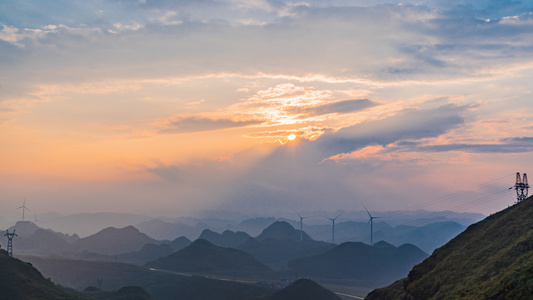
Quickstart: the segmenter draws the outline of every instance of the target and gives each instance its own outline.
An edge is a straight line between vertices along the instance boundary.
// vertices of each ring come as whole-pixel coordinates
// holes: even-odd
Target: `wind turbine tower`
[[[303,240],[303,219],[307,218],[308,217],[303,217],[298,213],[296,214],[299,216],[300,220],[300,240]]]
[[[341,215],[342,215],[343,212],[342,212],[335,217],[336,218],[332,218],[326,217],[326,218],[332,221],[332,244],[336,243],[335,242],[335,220]]]
[[[31,211],[25,206],[26,199],[27,198],[25,198],[22,206],[21,206],[15,209],[22,209],[22,221],[24,221],[24,216],[25,210]]]
[[[373,246],[373,219],[379,218],[381,217],[374,217],[372,216],[364,205],[365,204],[362,204],[370,218],[366,226],[365,229],[365,231],[367,226],[368,228],[368,224],[370,223],[371,229],[371,246]]]

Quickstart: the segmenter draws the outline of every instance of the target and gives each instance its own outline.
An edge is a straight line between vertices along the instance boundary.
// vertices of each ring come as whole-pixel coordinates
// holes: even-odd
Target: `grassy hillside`
[[[0,299],[21,300],[53,300],[81,300],[86,298],[81,297],[72,292],[57,286],[52,282],[44,278],[39,271],[29,264],[8,256],[6,251],[0,249]]]
[[[412,269],[408,276],[401,284],[401,290],[399,282],[389,287],[374,291],[368,295],[366,299],[382,299],[387,295],[391,295],[400,291],[396,298],[425,299],[527,299],[533,294],[533,201],[531,197],[520,203],[488,217],[484,220],[470,226],[461,234],[442,247],[434,251],[433,255]]]

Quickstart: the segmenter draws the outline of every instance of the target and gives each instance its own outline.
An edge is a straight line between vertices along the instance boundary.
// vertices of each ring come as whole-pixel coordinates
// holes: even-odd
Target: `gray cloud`
[[[344,114],[362,110],[378,105],[377,103],[372,101],[368,99],[355,99],[351,100],[344,100],[338,101],[316,106],[310,107],[291,107],[284,109],[288,112],[294,114],[301,114],[307,117],[317,116],[335,113],[340,114]]]
[[[344,128],[336,132],[325,134],[317,140],[320,148],[329,156],[344,153],[348,153],[372,144],[386,145],[406,139],[418,139],[432,137],[436,137],[445,133],[464,124],[464,119],[461,114],[469,107],[464,106],[446,105],[435,109],[421,110],[408,109],[401,112],[394,116],[384,119],[376,121],[371,121]]]
[[[512,138],[506,138],[500,139],[500,143],[473,144],[463,143],[454,143],[442,145],[436,145],[424,146],[414,142],[412,143],[406,143],[397,145],[401,149],[409,149],[410,151],[429,152],[443,152],[458,151],[472,153],[524,153],[533,151],[533,137],[516,137]],[[395,151],[393,146],[392,151]]]
[[[159,133],[167,134],[176,133],[188,133],[208,131],[212,131],[231,128],[242,127],[250,125],[259,124],[263,121],[252,120],[248,121],[234,121],[230,119],[214,119],[198,117],[189,117],[187,118],[179,118],[178,120],[172,121],[168,124],[167,128],[160,130]]]

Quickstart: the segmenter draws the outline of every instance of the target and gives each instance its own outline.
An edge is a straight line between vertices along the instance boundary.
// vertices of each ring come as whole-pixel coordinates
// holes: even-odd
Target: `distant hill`
[[[323,253],[335,247],[333,244],[318,241],[308,240],[279,240],[270,238],[261,241],[251,238],[238,248],[252,255],[264,264],[276,270],[282,270],[286,269],[288,262],[294,259]]]
[[[236,224],[236,229],[246,232],[252,236],[256,236],[260,234],[264,229],[276,221],[277,220],[273,217],[257,217],[255,218],[247,219],[241,222],[237,225]]]
[[[111,227],[105,229],[93,235],[80,239],[73,244],[74,249],[79,252],[86,251],[99,254],[109,255],[113,255],[131,252],[134,251],[139,251],[144,245],[149,243],[154,244],[159,244],[159,242],[149,237],[132,226],[129,226],[119,229]]]
[[[207,228],[207,225],[203,224],[199,224],[193,227],[182,223],[171,223],[167,222],[158,219],[154,219],[137,224],[136,227],[142,232],[153,238],[163,240],[172,240],[183,235],[189,239],[196,239],[200,235],[203,230]]]
[[[465,229],[467,226],[452,221],[432,222],[421,226],[403,225],[392,226],[384,222],[374,222],[374,240],[382,240],[397,246],[407,243],[415,245],[424,251],[430,253],[437,248],[443,245]],[[369,229],[366,222],[343,221],[336,223],[335,230],[335,239],[336,243],[341,243],[349,241],[359,241],[369,243],[370,239]],[[306,231],[314,240],[331,241],[331,224],[323,225],[306,225]],[[405,224],[413,224],[412,219]],[[414,224],[424,221],[420,220]]]
[[[14,229],[16,233],[19,237],[21,237],[26,238],[30,236],[41,227],[38,227],[35,223],[27,221],[19,221],[14,225],[7,229],[12,233]]]
[[[394,228],[391,234],[386,234],[384,240],[393,244],[409,243],[415,245],[427,253],[432,253],[437,248],[443,245],[466,229],[466,226],[460,224],[455,222],[448,221],[446,222],[437,222],[418,227],[412,226],[398,226]]]
[[[336,295],[332,292],[311,280],[307,279],[299,279],[290,285],[278,291],[271,295],[263,298],[269,300],[341,300],[341,298]]]
[[[116,261],[132,263],[133,264],[143,265],[148,262],[152,261],[159,258],[167,256],[174,252],[171,246],[167,244],[156,245],[149,243],[143,246],[139,251],[120,254],[115,256],[114,258]]]
[[[481,297],[488,299],[529,299],[533,293],[533,199],[531,197],[518,204],[490,216],[482,221],[470,226],[462,233],[440,248],[434,251],[432,255],[410,271],[408,277],[395,283],[391,286],[373,291],[365,299],[477,299]]]
[[[66,254],[72,251],[72,244],[66,241],[70,239],[74,240],[77,236],[70,236],[47,229],[43,229],[31,222],[25,221],[19,221],[8,230],[11,232],[15,231],[17,235],[13,240],[13,247],[15,255],[61,255]],[[7,240],[3,232],[0,236],[0,244],[7,245]]]
[[[53,283],[42,276],[40,272],[29,264],[8,256],[6,251],[0,250],[0,299],[21,300],[55,300],[59,299],[68,300],[78,300],[87,299],[63,288],[57,286]]]
[[[39,229],[26,239],[29,244],[28,247],[36,254],[43,255],[57,255],[72,251],[72,244],[68,243],[62,237],[57,234],[47,230]]]
[[[163,243],[167,244],[172,247],[173,250],[176,251],[180,250],[188,246],[192,243],[189,239],[183,236],[181,237],[179,237],[171,241],[165,242],[167,241],[163,242]]]
[[[304,232],[300,233],[300,230],[296,230],[293,226],[288,223],[284,221],[276,221],[262,231],[262,233],[254,239],[259,241],[263,241],[269,239],[273,239],[281,241],[288,240],[313,240]]]
[[[126,213],[101,212],[97,213],[84,213],[68,215],[60,215],[55,213],[47,214],[43,214],[39,216],[43,224],[46,224],[46,227],[50,228],[56,231],[72,234],[77,234],[81,237],[86,237],[109,227],[122,228],[133,224],[137,224],[151,219],[150,217],[143,215],[130,214]]]
[[[351,281],[363,286],[378,286],[385,283],[390,283],[407,275],[408,271],[417,263],[420,262],[429,255],[411,244],[405,244],[399,247],[394,246],[385,242],[381,241],[372,246],[359,242],[348,242],[337,246],[333,249],[322,254],[302,258],[291,261],[288,265],[289,269],[296,272],[301,276],[314,278],[339,280],[344,281]]]
[[[222,271],[235,271],[258,272],[268,271],[271,269],[261,263],[248,253],[236,249],[219,247],[203,239],[198,239],[189,246],[170,255],[156,260],[152,262],[147,263],[146,266],[152,268],[182,272],[199,272]]]
[[[251,236],[244,232],[235,232],[227,230],[220,234],[212,231],[206,228],[202,233],[198,239],[203,239],[208,241],[216,245],[221,247],[232,248],[236,248],[240,245],[247,241]]]

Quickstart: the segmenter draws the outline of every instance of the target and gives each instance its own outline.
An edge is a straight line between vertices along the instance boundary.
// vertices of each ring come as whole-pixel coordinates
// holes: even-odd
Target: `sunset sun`
[[[291,141],[296,139],[296,135],[295,134],[291,134],[288,136],[288,140]]]

